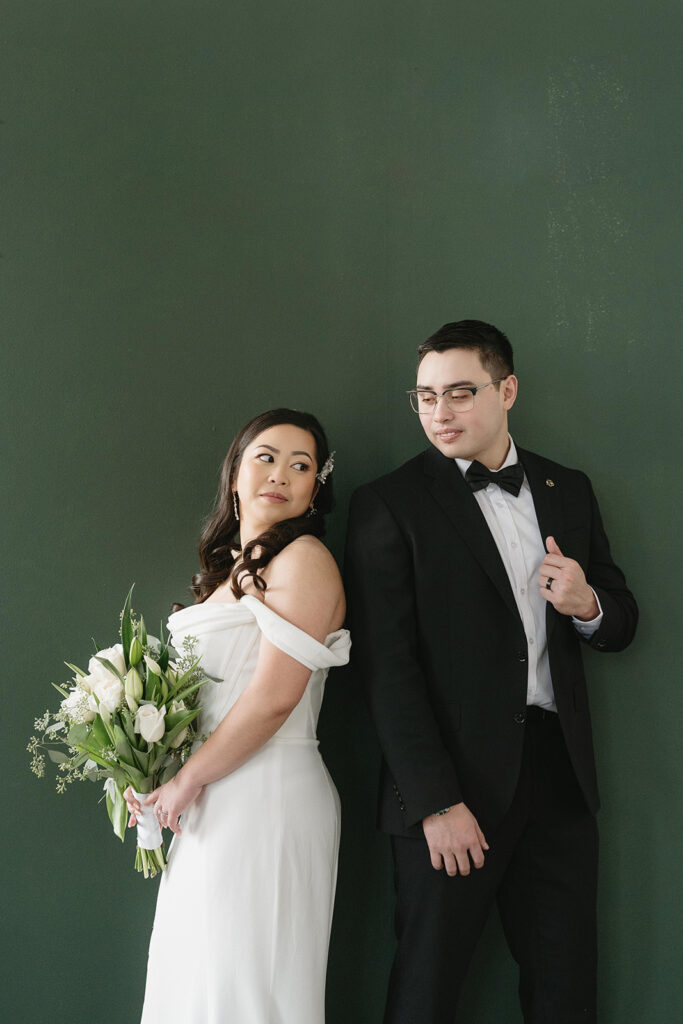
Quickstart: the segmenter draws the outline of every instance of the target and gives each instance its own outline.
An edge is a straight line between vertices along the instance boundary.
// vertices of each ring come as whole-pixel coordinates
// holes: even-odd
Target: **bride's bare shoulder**
[[[345,616],[344,594],[341,576],[334,557],[320,540],[310,535],[304,535],[291,542],[274,558],[268,567],[266,601],[273,609],[293,621],[301,616],[307,619],[310,632],[320,632],[323,637],[331,630],[339,627]]]

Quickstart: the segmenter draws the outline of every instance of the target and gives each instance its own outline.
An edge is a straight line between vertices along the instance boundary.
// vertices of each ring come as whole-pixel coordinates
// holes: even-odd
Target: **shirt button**
[[[514,549],[518,547],[517,542],[513,541],[511,543],[511,547]]]
[[[526,593],[526,589],[522,587],[521,589],[520,587],[520,594],[524,595]]]
[[[529,638],[528,641],[529,645],[533,645],[534,643],[534,638]]]

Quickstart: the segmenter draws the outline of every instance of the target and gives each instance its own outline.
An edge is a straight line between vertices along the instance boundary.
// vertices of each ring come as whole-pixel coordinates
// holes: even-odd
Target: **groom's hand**
[[[583,571],[578,562],[564,556],[553,537],[549,536],[546,540],[547,553],[540,567],[539,574],[539,588],[541,596],[553,605],[559,613],[572,616],[583,621],[589,621],[595,618],[600,612],[594,592],[587,582]]]
[[[437,870],[444,868],[449,876],[468,875],[470,871],[470,861],[477,869],[484,865],[484,853],[489,847],[476,819],[463,802],[451,806],[447,813],[439,815],[432,814],[423,819],[423,830],[429,848],[432,866]]]

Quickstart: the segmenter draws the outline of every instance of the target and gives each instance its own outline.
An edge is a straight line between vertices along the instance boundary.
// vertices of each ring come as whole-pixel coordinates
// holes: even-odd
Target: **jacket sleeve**
[[[414,570],[409,542],[386,503],[371,484],[355,492],[351,502],[345,561],[345,577],[352,642],[352,662],[362,681],[384,757],[394,781],[397,799],[401,802],[407,828],[430,814],[463,799],[452,759],[444,746],[419,660]]]
[[[609,543],[603,525],[598,505],[590,483],[588,483],[591,503],[591,533],[589,559],[586,575],[587,582],[596,590],[603,612],[603,618],[599,627],[585,642],[597,650],[608,652],[620,651],[629,645],[634,636],[638,620],[638,609],[635,599],[626,584],[624,574],[612,560]]]

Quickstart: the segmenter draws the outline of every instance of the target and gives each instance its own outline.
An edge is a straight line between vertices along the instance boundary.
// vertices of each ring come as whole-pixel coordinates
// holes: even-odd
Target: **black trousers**
[[[454,1024],[460,990],[476,945],[493,904],[497,900],[506,940],[519,968],[519,993],[525,1024],[593,1024],[596,1020],[596,903],[598,847],[597,828],[576,781],[556,714],[530,714],[527,722],[522,763],[517,790],[508,813],[494,835],[486,835],[490,846],[483,867],[467,876],[450,877],[432,867],[426,840],[392,836],[397,901],[396,924],[398,946],[391,974],[384,1024]]]

